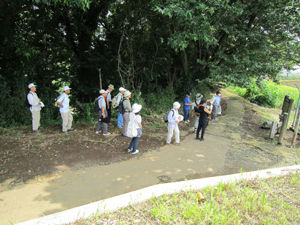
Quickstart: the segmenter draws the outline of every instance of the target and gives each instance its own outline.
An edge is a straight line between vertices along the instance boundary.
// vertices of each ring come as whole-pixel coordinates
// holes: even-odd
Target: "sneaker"
[[[36,129],[38,130],[33,130],[33,132],[40,132],[40,129]]]
[[[133,149],[134,148],[129,149],[128,147],[128,153],[132,151]]]
[[[39,126],[38,130],[42,129],[44,127],[40,126]]]
[[[70,128],[70,129],[67,130],[69,131],[74,131],[74,128]]]
[[[134,151],[136,152],[132,152],[132,154],[136,154],[139,153],[139,150]]]
[[[67,131],[63,131],[63,133],[68,134],[70,133]]]
[[[201,138],[197,137],[194,139],[198,140]]]
[[[167,143],[167,145],[172,145],[172,143]]]
[[[102,131],[97,131],[94,133],[98,134]]]
[[[108,132],[102,135],[106,135],[104,136],[109,135],[111,134]]]
[[[200,141],[204,141],[204,138],[203,138],[201,139],[200,140]]]
[[[175,145],[180,146],[178,145],[182,145],[182,143],[175,143]]]
[[[188,124],[190,121],[191,120],[187,120]]]

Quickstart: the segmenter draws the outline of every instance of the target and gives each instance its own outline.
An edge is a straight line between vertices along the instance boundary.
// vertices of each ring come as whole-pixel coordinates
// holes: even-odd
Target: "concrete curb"
[[[208,186],[213,186],[217,185],[221,182],[225,183],[230,182],[238,181],[242,179],[251,179],[256,177],[261,178],[266,178],[281,175],[285,175],[289,173],[299,171],[300,169],[300,165],[293,166],[250,172],[245,173],[214,177],[171,183],[161,184],[152,186],[125,194],[103,200],[71,209],[43,217],[19,223],[16,225],[55,225],[73,222],[80,218],[87,218],[97,212],[100,214],[106,211],[111,211],[116,210],[119,208],[144,201],[153,197],[158,197],[165,194],[177,193],[181,191],[195,190],[204,188]]]

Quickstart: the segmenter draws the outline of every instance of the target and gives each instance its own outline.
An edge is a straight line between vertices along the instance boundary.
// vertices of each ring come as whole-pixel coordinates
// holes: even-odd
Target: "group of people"
[[[135,154],[139,152],[137,149],[138,141],[142,133],[142,119],[139,113],[142,107],[143,106],[135,103],[131,106],[130,100],[131,96],[131,92],[122,87],[119,88],[119,92],[113,99],[111,94],[114,89],[114,85],[110,84],[106,90],[102,89],[98,92],[100,94],[95,103],[95,109],[98,115],[98,120],[96,128],[96,134],[101,133],[101,127],[103,127],[103,136],[111,135],[108,131],[108,124],[110,123],[112,107],[118,111],[117,122],[117,127],[122,128],[122,135],[126,137],[133,137],[128,148],[128,152]],[[195,117],[194,130],[195,131],[197,140],[204,141],[205,130],[211,115],[211,121],[216,121],[217,114],[220,107],[221,99],[221,93],[218,91],[212,100],[203,99],[203,95],[199,93],[196,94],[196,100],[192,103],[190,99],[191,93],[187,92],[183,102],[183,108],[184,116],[179,115],[179,110],[181,106],[179,102],[174,102],[172,108],[167,115],[167,129],[168,127],[167,145],[171,145],[171,140],[175,132],[175,145],[181,145],[180,138],[180,132],[178,126],[181,120],[189,124],[190,110],[190,106],[192,106],[192,117]],[[67,86],[63,87],[63,92],[57,99],[56,103],[59,107],[59,109],[62,119],[62,132],[67,134],[71,131],[73,131],[72,124],[73,119],[69,104],[69,96],[71,88]],[[28,105],[32,114],[32,129],[34,133],[40,131],[40,110],[44,105],[38,97],[36,93],[36,85],[32,83],[27,86],[30,90],[27,96]],[[207,105],[210,101],[211,105]],[[201,132],[201,138],[199,136]]]
[[[26,102],[25,102],[31,112],[32,116],[32,128],[33,132],[39,132],[42,127],[40,124],[40,114],[41,108],[45,106],[44,105],[40,98],[39,99],[36,93],[36,85],[33,83],[29,83],[28,87],[30,91],[27,95]],[[72,120],[73,122],[72,111],[70,110],[69,103],[69,99],[68,95],[70,94],[71,87],[70,89],[67,85],[63,89],[63,93],[59,96],[56,102],[56,103],[59,107],[59,109],[62,119],[62,132],[68,134],[69,132],[74,130],[72,127]]]

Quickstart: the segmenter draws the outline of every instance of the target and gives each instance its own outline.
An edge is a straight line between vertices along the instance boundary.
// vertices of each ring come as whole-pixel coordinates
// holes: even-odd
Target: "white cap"
[[[72,89],[67,86],[66,85],[63,89],[63,91],[69,90]]]
[[[135,103],[132,105],[132,112],[135,113],[139,112],[141,110],[142,106],[142,105]]]
[[[127,90],[126,92],[125,90],[124,97],[130,96],[128,95],[131,95],[131,92]]]
[[[108,92],[103,89],[102,88],[99,92],[100,94],[104,94]]]
[[[120,87],[119,90],[119,92],[126,91],[126,89],[122,87]]]
[[[37,87],[36,86],[34,83],[30,83],[28,86],[29,89],[33,87]]]
[[[174,102],[173,105],[174,110],[175,109],[179,109],[181,105],[180,104],[179,102]]]

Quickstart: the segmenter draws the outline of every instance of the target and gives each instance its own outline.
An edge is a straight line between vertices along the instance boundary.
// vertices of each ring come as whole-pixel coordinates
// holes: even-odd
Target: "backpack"
[[[112,108],[116,109],[116,107],[117,109],[119,105],[117,104],[117,99],[119,95],[119,94],[115,96],[114,97],[112,100]],[[122,102],[122,97],[121,95],[121,99],[119,103],[120,105],[121,100]]]
[[[97,114],[100,110],[100,109],[98,101],[101,97],[100,97],[96,99],[94,107],[94,110]]]
[[[171,111],[173,111],[173,117],[174,115],[174,110],[171,109],[171,110],[167,111],[164,116],[163,118],[164,122],[168,123],[168,119],[169,113]]]
[[[28,95],[26,95],[26,99],[24,103],[26,107],[30,108],[32,106],[29,102],[28,99]],[[29,93],[31,93],[33,95],[30,91]]]
[[[130,120],[129,120],[127,128],[126,137],[137,137],[138,135],[137,128],[135,126],[135,121],[137,117],[134,113],[131,112],[129,116]]]
[[[120,101],[119,108],[119,113],[124,114],[125,113],[124,102],[126,99],[128,100],[129,99],[126,98],[122,99],[122,101]]]

